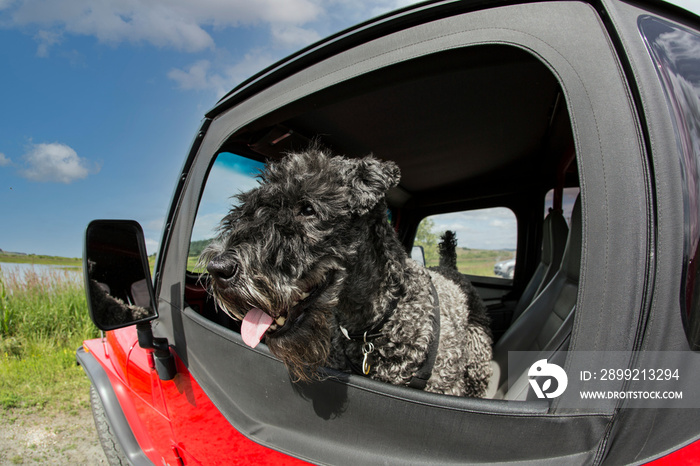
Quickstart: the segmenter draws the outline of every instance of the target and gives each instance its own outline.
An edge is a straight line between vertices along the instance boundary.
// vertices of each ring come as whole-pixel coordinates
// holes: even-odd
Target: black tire
[[[94,385],[90,386],[90,399],[94,421],[100,443],[103,449],[108,463],[113,466],[125,466],[129,464],[125,454],[116,438],[108,421],[105,412],[104,407],[100,398]]]

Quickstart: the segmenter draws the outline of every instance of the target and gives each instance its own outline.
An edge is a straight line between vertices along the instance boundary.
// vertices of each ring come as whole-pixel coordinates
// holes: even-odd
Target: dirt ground
[[[50,464],[75,465],[106,465],[107,463],[96,433],[90,408],[78,408],[67,413],[60,412],[32,411],[21,409],[0,410],[0,465]]]

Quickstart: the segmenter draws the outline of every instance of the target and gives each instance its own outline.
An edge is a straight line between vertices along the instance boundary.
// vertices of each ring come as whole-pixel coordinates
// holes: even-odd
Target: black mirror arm
[[[137,323],[137,334],[139,346],[147,350],[152,350],[155,363],[155,368],[161,380],[172,380],[177,373],[176,363],[170,349],[167,338],[159,338],[153,336],[152,330],[150,322]]]

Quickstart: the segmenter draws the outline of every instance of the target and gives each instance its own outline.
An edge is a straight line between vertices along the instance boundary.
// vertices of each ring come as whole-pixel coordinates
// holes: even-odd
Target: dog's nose
[[[235,259],[230,255],[226,254],[222,254],[211,260],[207,266],[207,270],[213,278],[221,281],[225,281],[230,283],[234,282],[238,274],[239,267]]]

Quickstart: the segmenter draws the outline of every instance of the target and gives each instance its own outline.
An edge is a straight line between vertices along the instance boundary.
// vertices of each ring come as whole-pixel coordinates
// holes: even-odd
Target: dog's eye
[[[316,211],[314,209],[310,204],[306,203],[300,206],[299,215],[307,217],[315,215]]]

